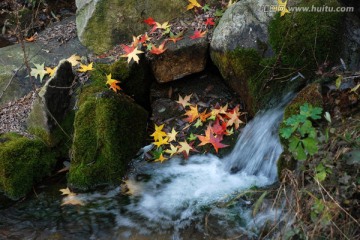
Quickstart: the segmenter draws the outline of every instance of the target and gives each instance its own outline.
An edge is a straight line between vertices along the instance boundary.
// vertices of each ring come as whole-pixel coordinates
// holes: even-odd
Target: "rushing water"
[[[256,238],[258,227],[268,220],[274,220],[279,217],[272,209],[261,214],[254,219],[246,201],[239,201],[235,208],[229,208],[219,207],[219,203],[225,202],[230,198],[241,192],[254,186],[261,187],[269,185],[277,180],[276,161],[282,151],[277,134],[278,125],[282,116],[283,111],[280,107],[260,114],[244,128],[233,151],[226,157],[222,159],[210,154],[193,156],[186,160],[174,158],[164,163],[153,163],[149,164],[140,159],[133,161],[135,172],[130,175],[128,185],[133,194],[129,196],[120,195],[120,188],[112,189],[104,193],[97,192],[64,197],[57,195],[49,200],[45,192],[32,202],[0,211],[0,238],[5,236],[11,239],[19,239],[19,234],[29,239],[45,239],[55,236],[60,239],[202,239],[209,233],[210,229],[215,236],[229,237],[245,232],[249,238]],[[86,206],[60,206],[68,200],[79,200]],[[35,201],[41,201],[40,205]]]

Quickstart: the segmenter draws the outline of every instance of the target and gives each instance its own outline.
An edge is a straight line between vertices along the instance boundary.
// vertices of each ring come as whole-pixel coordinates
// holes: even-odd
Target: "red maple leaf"
[[[202,32],[198,30],[195,30],[193,35],[189,37],[194,40],[195,39],[199,38],[203,38],[205,35],[207,31]]]
[[[122,46],[123,50],[126,54],[130,54],[134,49],[134,47],[133,46],[129,46],[122,44],[121,43],[121,48]]]
[[[213,133],[219,136],[221,136],[226,133],[227,125],[227,124],[228,123],[224,122],[220,125],[219,121],[218,117],[212,127],[212,129]]]
[[[155,20],[153,18],[149,17],[150,18],[145,19],[143,22],[150,26],[152,26],[156,24]]]
[[[166,43],[166,41],[164,41],[158,48],[153,45],[151,51],[150,49],[150,53],[158,55],[161,54],[166,51],[166,47],[165,49],[164,47]]]
[[[216,152],[218,153],[218,149],[220,148],[224,148],[229,146],[230,145],[223,144],[221,143],[222,139],[222,137],[216,136],[218,137],[214,137],[211,133],[210,137],[210,141],[209,141],[213,146]]]
[[[205,22],[205,25],[208,26],[208,25],[213,26],[215,25],[215,22],[212,20],[215,18],[207,18]]]

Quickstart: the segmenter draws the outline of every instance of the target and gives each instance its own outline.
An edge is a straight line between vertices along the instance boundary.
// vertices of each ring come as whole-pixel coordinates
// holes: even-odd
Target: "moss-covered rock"
[[[342,35],[344,20],[344,14],[339,12],[293,12],[289,14],[285,14],[282,18],[278,13],[270,23],[269,28],[269,40],[272,47],[277,54],[281,54],[282,59],[290,63],[293,68],[299,68],[304,75],[309,78],[313,75],[315,70],[326,61],[338,61],[340,52]],[[336,8],[340,6],[337,0],[302,0],[296,7],[322,7],[324,6]]]
[[[18,199],[25,196],[29,192],[31,191],[33,184],[37,182],[50,173],[56,163],[54,154],[41,140],[37,139],[34,140],[12,133],[0,135],[0,191],[4,191],[5,195],[12,199]]]
[[[141,107],[134,103],[132,99],[122,94],[116,94],[108,90],[103,91],[102,87],[95,84],[84,88],[79,98],[80,105],[75,117],[74,128],[74,136],[72,148],[72,157],[70,170],[68,178],[68,185],[73,188],[85,190],[90,189],[101,184],[116,184],[120,183],[128,163],[143,144],[146,134],[146,129],[148,113]]]
[[[284,113],[283,120],[285,120],[291,116],[295,115],[300,113],[300,106],[305,105],[303,104],[308,103],[315,107],[323,107],[323,101],[321,91],[321,87],[319,83],[312,83],[307,86],[300,91],[297,95],[285,108]],[[297,161],[293,158],[291,153],[289,153],[286,146],[284,146],[284,151],[277,162],[278,170],[278,175],[281,176],[283,169],[287,169],[294,170],[297,165]],[[279,135],[282,145],[286,144],[286,141]],[[283,122],[280,124],[280,128],[286,127]]]
[[[111,74],[113,79],[121,81],[120,85],[123,92],[130,96],[140,105],[146,109],[150,111],[150,87],[153,81],[153,78],[150,72],[150,68],[146,62],[140,61],[139,65],[134,63],[130,64],[121,59],[111,64],[103,64],[99,63],[95,65],[95,70],[91,72],[91,77],[92,85],[97,86],[101,89],[105,90],[106,88],[105,81],[106,83],[106,75]]]
[[[287,92],[297,90],[304,85],[306,79],[309,83],[314,78],[315,70],[326,61],[338,61],[341,45],[343,13],[315,12],[293,12],[282,17],[278,13],[271,21],[266,17],[252,18],[254,13],[245,7],[253,6],[247,1],[242,1],[232,8],[228,9],[224,16],[232,16],[231,20],[242,14],[248,14],[251,20],[249,24],[237,23],[243,29],[249,29],[250,34],[242,34],[241,39],[246,38],[245,40],[238,42],[237,37],[231,33],[224,32],[228,34],[230,39],[219,41],[224,38],[215,36],[221,30],[214,30],[214,39],[211,44],[211,58],[220,71],[225,80],[243,99],[250,115],[254,115],[259,109],[273,105]],[[303,0],[295,6],[324,6],[335,7],[340,6],[336,0],[327,1],[321,0]],[[274,56],[268,56],[266,52],[270,47],[274,52]],[[261,27],[265,24],[269,25],[268,32]],[[255,33],[259,36],[259,41],[251,30],[256,27]],[[229,21],[231,26],[238,21]],[[222,19],[219,25],[226,20]]]
[[[131,0],[76,0],[77,9],[77,16],[76,20],[78,33],[79,38],[83,44],[95,52],[100,53],[108,50],[116,44],[122,42],[126,42],[130,40],[133,35],[137,36],[148,29],[147,25],[143,23],[144,18],[151,17],[160,22],[168,21],[181,15],[186,12],[186,1],[180,0],[165,1],[161,0],[139,0],[135,1]]]

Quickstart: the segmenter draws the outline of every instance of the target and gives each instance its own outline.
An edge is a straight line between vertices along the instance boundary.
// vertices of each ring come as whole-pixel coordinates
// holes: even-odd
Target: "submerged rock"
[[[149,27],[141,21],[150,16],[161,23],[180,16],[186,11],[186,2],[182,0],[162,1],[164,0],[136,0],[138,1],[128,0],[121,1],[115,0],[76,0],[77,9],[77,28],[79,38],[83,44],[96,53],[100,53],[109,50],[116,44],[120,42],[127,42],[133,35],[136,36],[145,31]]]
[[[15,200],[25,196],[25,195],[32,190],[33,184],[39,181],[45,176],[49,174],[55,164],[55,156],[41,140],[37,139],[33,140],[13,133],[8,133],[6,134],[0,135],[0,191],[4,192],[6,196]]]
[[[79,109],[76,113],[74,125],[74,136],[72,148],[72,156],[71,165],[68,178],[68,185],[73,188],[87,190],[101,184],[119,184],[127,167],[128,162],[131,160],[143,144],[146,134],[146,129],[148,113],[141,107],[133,102],[133,100],[122,94],[116,94],[107,90],[103,91],[101,87],[90,85],[83,90],[80,96],[79,103]]]

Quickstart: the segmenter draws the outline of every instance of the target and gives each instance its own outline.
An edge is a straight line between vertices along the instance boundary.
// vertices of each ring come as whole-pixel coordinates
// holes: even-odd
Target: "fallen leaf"
[[[230,145],[226,145],[221,143],[222,139],[222,137],[218,136],[214,137],[211,133],[210,135],[210,141],[209,141],[213,146],[216,152],[218,153],[218,149],[220,148],[224,148],[229,146]]]
[[[105,77],[107,77],[107,81],[106,84],[108,84],[110,88],[111,89],[115,92],[117,92],[118,89],[120,91],[121,89],[119,85],[118,87],[117,83],[120,83],[120,81],[113,79],[112,80],[111,72],[110,74]]]
[[[178,153],[178,146],[173,146],[175,145],[170,144],[170,149],[166,149],[165,152],[171,155],[170,156],[171,158],[174,154]]]
[[[224,121],[221,125],[220,122],[219,118],[216,118],[216,120],[212,127],[212,132],[217,135],[224,135],[226,133],[227,127],[227,123],[225,122]]]
[[[169,142],[174,141],[176,141],[176,137],[178,133],[173,127],[172,130],[169,134],[168,132],[167,135],[169,138]]]
[[[78,205],[83,206],[86,204],[83,201],[76,196],[70,196],[66,198],[61,205],[61,206],[66,205]]]
[[[28,38],[25,38],[25,41],[29,42],[33,42],[36,41],[36,35],[34,35]]]
[[[184,32],[182,31],[180,32],[179,33],[175,35],[171,32],[170,33],[170,38],[167,40],[174,42],[172,43],[176,44],[176,42],[182,39],[183,39],[183,34]]]
[[[160,138],[156,141],[152,143],[158,147],[162,146],[163,145],[168,145],[169,143],[169,137],[163,137],[165,138],[159,137]]]
[[[81,59],[80,56],[79,56],[75,54],[73,54],[73,55],[66,59],[73,67],[77,66],[80,62]]]
[[[143,53],[143,51],[141,51],[136,48],[134,48],[132,52],[128,53],[120,56],[122,57],[126,57],[128,58],[127,61],[129,64],[132,59],[137,63],[139,62],[139,57],[136,55],[139,54]]]
[[[210,124],[209,124],[205,132],[205,136],[197,135],[198,139],[202,142],[197,146],[202,146],[207,144],[210,143],[210,135],[212,135],[212,130]]]
[[[94,70],[92,61],[90,64],[86,65],[80,64],[80,69],[76,70],[79,72],[85,72]]]
[[[166,137],[167,135],[167,133],[163,131],[162,130],[164,126],[164,124],[163,124],[159,126],[158,127],[155,123],[155,130],[153,134],[149,136],[152,136],[154,139],[154,141],[158,141],[159,140],[163,137]]]
[[[197,105],[193,106],[190,106],[190,110],[186,111],[187,112],[183,115],[187,115],[188,117],[183,121],[186,121],[190,123],[191,123],[196,120],[199,116]]]
[[[229,119],[227,123],[227,125],[228,127],[234,125],[236,130],[237,129],[238,129],[240,124],[244,123],[239,119],[240,114],[241,115],[239,111],[239,106],[237,106],[230,112],[229,112],[226,114]]]
[[[198,30],[195,30],[193,35],[189,37],[194,40],[194,39],[203,38],[205,35],[207,31],[204,31],[202,32]]]
[[[190,105],[189,101],[190,101],[192,94],[188,95],[186,95],[183,99],[180,95],[179,93],[179,100],[177,101],[176,102],[182,105],[183,108],[185,108],[185,107]]]
[[[155,162],[160,161],[161,163],[169,158],[166,158],[162,155],[164,154],[160,154],[159,158],[158,158],[154,160]]]
[[[189,3],[187,7],[187,10],[190,10],[194,8],[195,7],[203,7],[196,1],[198,0],[189,0]]]
[[[209,117],[211,116],[211,112],[207,113],[207,112],[206,108],[202,113],[199,114],[199,118],[202,122],[206,122]]]
[[[203,125],[202,121],[199,117],[194,125],[196,128],[201,127],[199,126],[203,126]]]
[[[153,45],[151,51],[150,49],[150,53],[157,55],[159,55],[166,51],[166,47],[165,49],[164,47],[166,43],[166,41],[164,41],[158,48]]]
[[[71,192],[69,188],[67,187],[66,189],[62,189],[58,190],[63,194],[61,195],[67,195],[72,196],[77,195],[75,193]]]
[[[205,26],[209,26],[207,25],[214,26],[215,25],[214,18],[207,18],[205,22]]]
[[[143,22],[150,26],[152,26],[156,24],[155,20],[151,17],[148,18],[143,21]]]
[[[45,69],[44,71],[44,63],[42,64],[35,64],[34,62],[35,68],[31,68],[31,70],[30,75],[35,77],[36,79],[39,75],[40,81],[41,83],[43,79],[48,73]]]
[[[192,148],[194,147],[192,147],[185,141],[183,142],[179,142],[180,146],[182,146],[178,149],[178,153],[180,153],[185,152],[187,156],[189,156],[189,152],[194,149]]]
[[[146,32],[145,34],[141,35],[139,39],[139,42],[143,44],[144,44],[151,39],[147,34]]]
[[[58,67],[53,68],[47,67],[45,69],[48,74],[52,77],[55,75],[57,68]]]

